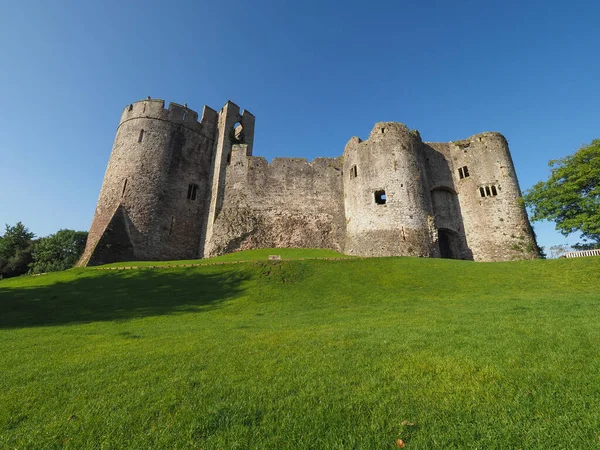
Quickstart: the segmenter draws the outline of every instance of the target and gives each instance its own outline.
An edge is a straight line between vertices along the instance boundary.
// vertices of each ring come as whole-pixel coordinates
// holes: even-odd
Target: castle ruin
[[[487,132],[459,141],[444,143],[423,142],[418,132],[399,123],[387,122],[377,123],[366,141],[352,137],[339,158],[316,158],[311,162],[301,158],[275,158],[270,164],[265,158],[252,156],[255,117],[230,101],[218,112],[205,105],[200,122],[196,111],[172,102],[166,110],[164,101],[149,98],[130,105],[123,111],[86,246],[80,265],[92,265],[131,260],[171,260],[204,258],[246,249],[281,247],[326,248],[357,256],[418,256],[493,261],[537,258],[539,252],[522,200],[518,182],[506,139],[499,133]]]

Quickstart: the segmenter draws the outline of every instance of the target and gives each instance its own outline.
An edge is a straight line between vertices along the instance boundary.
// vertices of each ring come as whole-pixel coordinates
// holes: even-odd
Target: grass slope
[[[251,262],[225,266],[117,271],[78,269],[42,276],[0,281],[0,448],[52,448],[353,449],[391,449],[400,437],[408,449],[457,448],[599,448],[600,427],[600,269],[600,258],[502,263],[479,263],[430,259],[384,258],[320,261]]]
[[[142,261],[113,263],[100,266],[102,268],[125,267],[171,266],[178,266],[194,264],[200,264],[227,263],[253,261],[262,261],[267,260],[270,255],[279,255],[283,260],[294,259],[348,259],[354,257],[331,250],[323,249],[276,248],[274,249],[256,249],[237,252],[210,258],[193,260],[159,261]]]

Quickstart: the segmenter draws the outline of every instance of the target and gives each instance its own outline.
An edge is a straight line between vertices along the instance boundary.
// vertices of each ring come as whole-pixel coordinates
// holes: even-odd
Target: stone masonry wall
[[[209,191],[209,172],[214,140],[216,112],[205,108],[203,119],[199,123],[197,113],[185,107],[173,103],[165,110],[163,100],[145,100],[128,106],[123,113],[103,183],[82,263],[100,264],[108,262],[107,257],[111,252],[97,246],[102,241],[114,246],[113,240],[103,235],[112,233],[122,240],[128,237],[132,248],[134,258],[140,260],[196,258],[200,236],[200,225],[204,219]],[[195,185],[195,199],[188,198],[189,185]],[[120,207],[121,220],[113,221],[113,217]],[[114,229],[115,225],[126,229]],[[107,229],[112,220],[111,228]]]
[[[446,143],[423,143],[422,147],[425,157],[429,184],[428,189],[431,196],[435,227],[437,231],[436,242],[439,251],[439,238],[440,230],[445,232],[450,237],[453,257],[459,259],[473,259],[472,251],[469,247],[467,242],[463,216],[457,192],[456,182],[453,176],[454,171],[453,162],[450,156],[450,146]],[[437,254],[434,256],[442,256]]]
[[[269,164],[264,158],[248,156],[246,145],[233,146],[231,158],[226,170],[225,190],[222,205],[213,227],[212,238],[208,243],[206,256],[213,256],[244,249],[278,247],[327,248],[343,252],[345,228],[342,186],[341,159],[318,158],[311,162],[298,158],[276,158]]]
[[[454,181],[460,203],[468,244],[476,261],[496,261],[539,258],[539,251],[521,197],[521,193],[506,139],[499,133],[483,133],[448,145],[449,156],[452,161]],[[468,171],[468,176],[464,176],[464,166]],[[463,177],[461,180],[459,169],[463,169]]]
[[[253,146],[255,117],[247,110],[240,114],[240,107],[229,100],[218,113],[218,122],[216,132],[216,136],[210,181],[210,196],[206,223],[202,229],[202,238],[198,251],[198,257],[204,257],[210,253],[209,245],[212,240],[214,224],[223,204],[226,186],[226,171],[231,158],[232,146],[236,144],[236,128],[241,127],[242,135],[238,137],[244,142],[246,155],[251,155]]]
[[[417,132],[411,132],[404,124],[383,122],[375,125],[368,140],[363,142],[357,138],[351,138],[344,151],[344,175],[345,213],[347,224],[345,247],[345,253],[365,256],[434,256],[436,251],[433,242],[435,233],[431,201],[427,188],[428,184],[421,139]],[[376,198],[385,194],[385,202]]]
[[[206,106],[199,122],[197,112],[172,102],[166,110],[163,101],[147,99],[127,106],[122,114],[81,265],[106,263],[122,260],[160,260],[208,257],[245,249],[279,247],[327,248],[353,255],[445,257],[489,261],[536,258],[540,255],[527,216],[506,139],[500,133],[482,133],[461,141],[446,143],[423,143],[418,132],[398,123],[382,122],[375,125],[367,141],[351,138],[340,158],[318,158],[311,162],[301,158],[275,158],[270,164],[264,158],[252,156],[255,116],[229,101],[218,113]]]

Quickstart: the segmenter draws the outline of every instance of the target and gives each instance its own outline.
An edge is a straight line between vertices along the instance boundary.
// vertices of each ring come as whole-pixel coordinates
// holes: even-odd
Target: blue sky
[[[600,135],[598,108],[600,101],[600,26],[600,2],[594,1],[380,1],[240,1],[220,2],[182,1],[0,1],[0,99],[0,224],[22,222],[40,237],[64,228],[87,230],[90,226],[121,111],[127,104],[149,96],[188,105],[200,112],[204,103],[218,110],[229,99],[257,116],[254,154],[271,158],[278,156],[315,157],[340,155],[351,135],[366,138],[376,121],[399,121],[419,130],[425,141],[455,141],[483,131],[499,131],[508,138],[522,191],[548,176],[548,160],[563,157]],[[534,224],[541,246],[577,242],[555,233],[552,224]]]

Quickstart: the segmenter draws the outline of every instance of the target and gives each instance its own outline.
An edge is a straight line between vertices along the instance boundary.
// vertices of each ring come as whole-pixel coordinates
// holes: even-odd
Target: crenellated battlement
[[[249,111],[245,109],[240,108],[234,101],[228,100],[219,112],[223,112],[226,108],[232,111],[237,115],[237,119],[240,120],[243,118],[254,120],[255,116]]]
[[[333,158],[318,157],[310,161],[305,158],[283,157],[276,157],[269,163],[265,157],[249,155],[247,145],[244,144],[240,145],[234,145],[232,148],[231,165],[238,163],[257,169],[273,171],[284,171],[288,170],[301,172],[307,170],[330,170],[341,171],[343,163],[341,157]]]
[[[169,103],[168,108],[165,108],[165,101],[161,99],[153,99],[149,98],[132,103],[124,108],[119,125],[127,121],[134,119],[156,119],[184,125],[189,128],[199,132],[212,135],[217,124],[218,120],[218,113],[213,109],[204,105],[202,117],[198,120],[199,116],[198,112],[184,105],[173,102]]]

